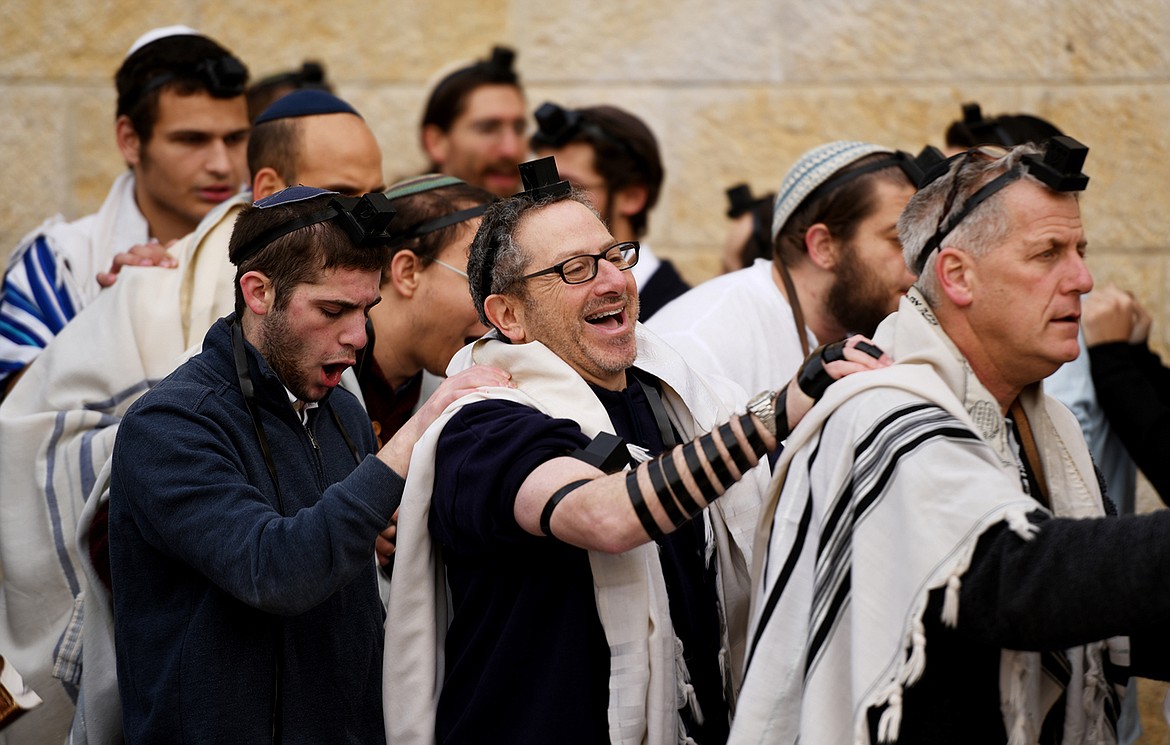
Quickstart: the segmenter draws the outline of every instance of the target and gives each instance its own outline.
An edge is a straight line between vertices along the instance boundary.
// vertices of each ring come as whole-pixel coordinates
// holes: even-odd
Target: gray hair
[[[491,204],[485,213],[470,248],[467,270],[470,279],[471,295],[481,323],[492,326],[485,313],[484,304],[487,297],[493,294],[509,294],[522,298],[527,295],[523,280],[524,271],[531,258],[514,238],[524,216],[557,202],[569,200],[584,204],[594,215],[598,215],[582,191],[574,189],[571,194],[534,200],[523,193]]]
[[[1042,153],[1042,149],[1030,144],[1013,147],[1000,157],[979,156],[979,151],[969,151],[962,157],[956,157],[946,175],[923,187],[912,197],[898,220],[897,228],[907,266],[914,270],[925,247],[945,219],[958,213],[972,196],[987,183],[1000,175],[1018,167],[1024,168],[1021,178],[1049,190],[1047,186],[1029,174],[1019,161],[1026,155]],[[943,238],[938,248],[949,246],[960,248],[974,257],[980,257],[1005,241],[1011,230],[1009,214],[1000,191],[980,204]],[[938,253],[934,253],[927,259],[916,285],[930,304],[936,307],[939,297],[939,289],[934,269]]]

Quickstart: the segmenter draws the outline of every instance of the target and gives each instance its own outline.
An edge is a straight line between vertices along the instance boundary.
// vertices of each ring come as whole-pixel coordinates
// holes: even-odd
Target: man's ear
[[[423,148],[432,162],[441,166],[447,162],[449,150],[449,136],[436,125],[428,124],[423,127],[422,134],[422,142]]]
[[[254,202],[272,195],[288,187],[289,186],[273,167],[265,167],[260,169],[253,177],[253,183],[252,187]]]
[[[141,141],[131,121],[127,115],[121,115],[116,119],[115,132],[116,144],[125,162],[131,167],[137,167],[141,161]]]
[[[647,191],[645,186],[639,184],[624,187],[613,195],[613,205],[616,212],[627,219],[639,213],[644,209],[647,198]]]
[[[494,326],[506,337],[511,341],[519,343],[527,341],[526,332],[524,325],[524,311],[523,304],[514,297],[496,294],[487,297],[484,302],[484,310],[490,325]]]
[[[951,303],[959,307],[965,307],[973,303],[976,281],[976,265],[974,259],[967,252],[951,247],[947,247],[940,250],[934,265],[935,276],[941,291]]]
[[[244,301],[250,311],[256,315],[265,315],[272,309],[275,297],[271,281],[263,272],[253,270],[245,273],[239,280]]]
[[[413,251],[403,249],[396,252],[390,261],[389,281],[399,295],[405,298],[412,298],[419,286],[420,275],[423,270],[422,261]]]
[[[827,226],[822,223],[816,223],[807,230],[805,236],[805,245],[810,260],[817,266],[826,270],[832,271],[838,262],[839,254],[838,247]]]

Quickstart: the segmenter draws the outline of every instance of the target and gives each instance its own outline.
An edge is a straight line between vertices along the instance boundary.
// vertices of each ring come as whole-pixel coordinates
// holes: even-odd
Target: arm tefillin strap
[[[629,458],[628,450],[622,438],[614,434],[601,432],[584,448],[579,448],[573,451],[570,456],[595,467],[607,474],[617,473],[625,467]],[[590,479],[579,479],[563,486],[550,497],[542,511],[540,525],[542,532],[546,535],[552,537],[551,526],[552,513],[563,498],[576,489],[590,481]]]
[[[569,456],[587,463],[597,468],[607,474],[615,473],[622,470],[629,461],[629,453],[622,438],[614,434],[601,432],[583,449],[576,449]]]

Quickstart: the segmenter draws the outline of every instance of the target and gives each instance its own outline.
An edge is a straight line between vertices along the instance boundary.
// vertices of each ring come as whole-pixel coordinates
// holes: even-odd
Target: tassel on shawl
[[[685,706],[689,708],[696,723],[701,725],[705,721],[693,686],[690,682],[690,675],[684,659],[684,649],[682,641],[676,635],[675,640],[675,674],[678,688],[676,698],[678,708]]]
[[[1098,743],[1116,742],[1116,733],[1114,727],[1110,726],[1105,710],[1104,702],[1110,696],[1109,683],[1104,671],[1104,650],[1105,644],[1101,642],[1102,654],[1088,654],[1091,648],[1099,645],[1086,645],[1084,684],[1081,703],[1088,715],[1087,730],[1087,741]]]
[[[1013,655],[1006,699],[1001,699],[1005,723],[1009,729],[1008,745],[1030,745],[1034,739],[1030,734],[1034,728],[1029,716],[1028,708],[1027,681],[1029,677],[1029,658],[1035,659],[1035,655],[1017,653]]]

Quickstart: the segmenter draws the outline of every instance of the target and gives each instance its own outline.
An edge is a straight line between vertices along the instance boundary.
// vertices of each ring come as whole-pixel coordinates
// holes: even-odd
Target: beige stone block
[[[259,3],[234,0],[206,0],[202,13],[207,31],[227,41],[248,63],[257,79],[269,74],[299,66],[304,59],[316,59],[325,63],[330,79],[338,83],[405,81],[424,82],[447,63],[485,57],[494,43],[509,43],[507,4],[475,4],[453,0],[385,5],[350,2],[323,4],[286,1]]]
[[[873,3],[866,0],[837,0],[821,3],[787,0],[780,3],[778,23],[784,28],[782,80],[807,83],[888,80],[945,81],[1033,78],[1051,69],[1062,42],[1052,31],[1053,15],[1060,6],[1052,1],[1004,0],[968,5],[937,3]]]
[[[73,91],[69,97],[68,148],[71,154],[70,171],[71,184],[67,204],[68,213],[74,215],[90,214],[100,208],[106,197],[113,180],[127,167],[116,146],[115,135],[116,96],[113,88],[101,87]]]
[[[421,87],[412,86],[408,88],[368,87],[342,87],[338,92],[360,112],[373,131],[383,153],[383,170],[387,185],[425,171],[429,164],[423,154],[419,140],[419,123],[422,114],[423,98]]]
[[[1084,170],[1092,178],[1081,202],[1091,250],[1104,247],[1164,253],[1170,245],[1170,210],[1165,209],[1164,196],[1170,193],[1170,170],[1163,165],[1170,156],[1170,141],[1166,136],[1166,123],[1170,118],[1170,87],[1161,82],[1154,84],[1097,85],[1038,92],[1036,110],[1091,148]]]
[[[775,80],[777,51],[782,41],[772,4],[766,0],[734,0],[724,3],[710,3],[699,0],[679,0],[668,3],[634,3],[607,1],[583,4],[566,0],[525,0],[516,3],[517,38],[523,39],[526,79],[533,83],[556,81],[650,81],[681,80],[701,82],[738,80]]]
[[[197,19],[187,3],[179,4],[166,0],[119,0],[100,2],[93,0],[64,0],[48,3],[31,0],[8,0],[4,4],[0,26],[0,77],[8,76],[39,79],[61,78],[111,81],[126,52],[136,38],[151,28],[182,23],[198,28]]]
[[[0,108],[3,124],[0,128],[0,160],[8,177],[0,181],[0,261],[5,260],[19,238],[56,212],[63,210],[64,195],[69,191],[68,169],[69,155],[61,145],[66,133],[66,96],[61,90],[48,86],[0,86]]]

